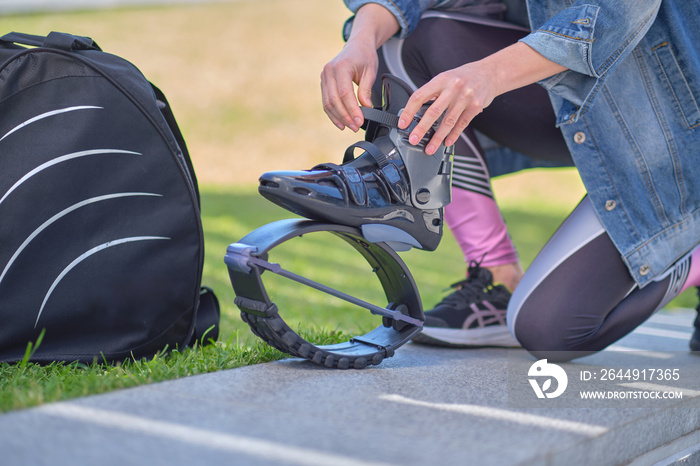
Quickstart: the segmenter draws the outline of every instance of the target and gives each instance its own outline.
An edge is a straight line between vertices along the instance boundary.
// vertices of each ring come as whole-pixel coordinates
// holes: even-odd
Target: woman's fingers
[[[354,131],[358,131],[363,122],[363,116],[358,101],[364,106],[371,106],[371,89],[374,82],[378,66],[378,58],[375,50],[366,50],[361,46],[346,45],[341,53],[324,66],[321,76],[322,101],[324,110],[334,124],[341,129],[348,127]],[[355,93],[354,84],[358,84],[357,97]]]
[[[437,128],[426,147],[426,153],[433,154],[441,144],[448,145],[454,144],[473,118],[481,112],[492,99],[483,97],[489,95],[489,87],[487,83],[480,79],[478,75],[467,65],[438,75],[415,92],[411,97],[401,115],[399,126],[404,129],[408,127],[411,121],[424,105],[428,104],[427,108],[423,113],[419,122],[409,135],[409,141],[413,144],[418,144],[425,136],[428,131],[439,121]]]
[[[353,114],[353,107],[358,107],[356,111],[360,111],[354,93],[352,75],[350,70],[335,70],[329,63],[324,69],[321,78],[322,101],[324,110],[333,123],[342,130],[347,126],[356,132],[359,128],[359,124],[354,121],[357,117],[357,113]]]

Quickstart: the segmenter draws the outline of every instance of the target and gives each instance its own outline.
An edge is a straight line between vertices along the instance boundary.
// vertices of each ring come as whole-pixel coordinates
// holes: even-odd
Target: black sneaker
[[[288,210],[307,218],[361,228],[365,238],[372,242],[385,242],[396,250],[407,250],[413,247],[426,250],[434,250],[441,240],[443,228],[443,206],[450,202],[450,189],[452,148],[441,146],[435,154],[427,155],[423,150],[434,130],[430,131],[421,143],[415,146],[407,142],[410,132],[420,120],[419,116],[406,131],[398,128],[399,115],[411,94],[410,86],[392,76],[382,76],[384,103],[382,107],[373,109],[363,108],[366,122],[366,140],[352,145],[345,153],[342,165],[327,163],[319,165],[310,170],[266,172],[260,178],[259,192],[262,196]],[[353,157],[356,147],[363,151],[359,157]]]
[[[698,315],[696,317],[694,323],[694,332],[690,340],[689,344],[691,351],[700,351],[700,303],[697,308]],[[697,288],[699,297],[700,297],[700,287]]]
[[[519,347],[520,345],[510,333],[506,325],[506,317],[507,307],[511,294],[503,285],[493,285],[491,272],[473,263],[468,270],[468,278],[452,285],[457,290],[446,297],[431,310],[426,312],[423,330],[411,340],[416,343],[430,345],[454,347],[471,347],[488,346]]]

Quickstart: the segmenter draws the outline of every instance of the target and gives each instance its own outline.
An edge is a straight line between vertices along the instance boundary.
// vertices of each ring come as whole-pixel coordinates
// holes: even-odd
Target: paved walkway
[[[528,380],[528,370],[535,361],[523,351],[499,349],[459,350],[437,349],[408,343],[380,365],[363,370],[329,370],[295,359],[198,376],[0,415],[0,463],[8,465],[58,465],[99,464],[105,466],[223,464],[250,465],[603,465],[700,464],[700,359],[686,350],[694,313],[688,312],[658,315],[612,349],[562,366],[568,375],[568,387],[562,397],[538,400]],[[580,400],[581,389],[639,393],[682,392],[683,399]],[[647,370],[647,380],[620,377],[610,384],[600,381],[606,368]],[[649,380],[650,369],[678,369],[678,380]],[[545,394],[553,392],[544,381],[537,382]]]

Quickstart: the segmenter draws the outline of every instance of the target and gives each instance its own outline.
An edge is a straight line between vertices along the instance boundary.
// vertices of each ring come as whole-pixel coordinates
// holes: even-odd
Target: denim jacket
[[[528,13],[533,32],[522,40],[547,58],[569,69],[541,82],[548,91],[561,129],[599,218],[624,259],[631,274],[639,285],[643,287],[700,243],[700,63],[700,2],[677,0],[528,0]],[[417,16],[426,8],[436,8],[448,2],[421,0],[374,0],[400,9],[403,18],[401,34],[409,34]],[[348,0],[347,4],[367,2]]]
[[[429,9],[457,12],[481,16],[487,16],[506,20],[527,27],[527,21],[524,0],[385,0],[345,0],[345,4],[354,12],[366,3],[374,3],[382,5],[394,14],[400,25],[398,37],[404,38],[414,30],[420,20],[422,13]],[[352,22],[352,17],[344,26],[344,38],[348,37]]]
[[[549,92],[560,127],[598,215],[638,284],[643,285],[660,274],[700,242],[700,107],[700,8],[697,1],[667,0],[590,0],[585,1],[549,0],[527,2],[534,32],[522,40],[544,56],[570,69],[541,82]]]

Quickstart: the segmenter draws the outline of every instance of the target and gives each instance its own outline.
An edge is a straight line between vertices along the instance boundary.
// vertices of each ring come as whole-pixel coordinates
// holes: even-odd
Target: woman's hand
[[[363,116],[357,101],[362,105],[372,107],[371,90],[375,80],[378,68],[378,59],[376,50],[365,41],[348,42],[341,52],[332,60],[324,66],[321,78],[322,101],[324,110],[333,123],[342,130],[347,126],[354,132],[358,131],[363,122]],[[357,97],[355,97],[354,84],[358,84]]]
[[[363,6],[357,11],[350,36],[344,48],[335,58],[325,65],[321,75],[321,85],[323,108],[333,123],[342,130],[347,127],[357,133],[364,120],[359,104],[372,107],[371,90],[375,80],[378,68],[378,60],[377,49],[399,30],[399,24],[392,12],[377,4],[370,3]],[[357,97],[355,97],[354,84],[358,84]]]
[[[494,82],[489,73],[478,61],[439,74],[419,89],[413,93],[402,113],[399,122],[399,127],[403,129],[409,126],[414,116],[424,104],[433,101],[422,116],[419,122],[410,135],[409,140],[414,145],[418,143],[438,119],[443,117],[436,131],[428,143],[425,150],[427,154],[432,155],[442,143],[447,146],[453,145],[474,117],[483,111],[493,100],[497,94]]]
[[[409,136],[409,141],[413,144],[417,144],[438,119],[443,117],[436,131],[426,146],[426,153],[432,155],[442,143],[448,146],[455,143],[464,129],[469,125],[471,121],[499,95],[535,82],[566,70],[566,68],[549,60],[524,43],[519,42],[485,58],[439,74],[419,89],[413,93],[400,117],[399,126],[403,129],[407,128],[418,111],[424,104],[433,101]]]

